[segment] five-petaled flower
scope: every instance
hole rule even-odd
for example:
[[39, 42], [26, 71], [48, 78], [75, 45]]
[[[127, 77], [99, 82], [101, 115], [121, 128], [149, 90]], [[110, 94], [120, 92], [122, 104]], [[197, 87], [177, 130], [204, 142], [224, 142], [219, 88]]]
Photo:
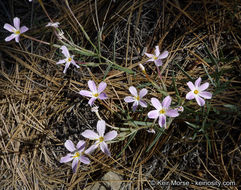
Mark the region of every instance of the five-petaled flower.
[[209, 92], [203, 90], [205, 90], [209, 87], [209, 83], [207, 82], [201, 85], [200, 86], [201, 82], [201, 78], [199, 77], [195, 82], [195, 86], [190, 80], [187, 84], [191, 91], [190, 92], [186, 94], [186, 99], [190, 100], [195, 98], [195, 99], [197, 102], [199, 106], [204, 106], [205, 102], [204, 99], [210, 99], [212, 98], [212, 94]]
[[99, 145], [101, 150], [101, 151], [110, 156], [110, 152], [106, 143], [106, 141], [108, 141], [112, 140], [117, 136], [117, 132], [114, 130], [111, 131], [105, 134], [106, 125], [104, 120], [99, 120], [97, 123], [97, 130], [98, 134], [91, 130], [85, 130], [81, 135], [91, 140], [96, 140], [95, 144], [93, 145], [89, 148], [90, 152], [94, 151]]
[[152, 104], [156, 109], [157, 110], [153, 110], [148, 113], [148, 117], [152, 119], [157, 119], [159, 116], [159, 123], [160, 127], [165, 127], [166, 129], [166, 116], [173, 117], [177, 117], [179, 114], [177, 110], [173, 109], [169, 109], [169, 108], [171, 104], [171, 98], [170, 96], [166, 96], [161, 104], [158, 99], [154, 98], [151, 98], [151, 102]]
[[105, 90], [105, 89], [107, 85], [105, 82], [101, 82], [98, 86], [98, 90], [95, 83], [95, 82], [91, 80], [90, 81], [89, 79], [88, 84], [90, 91], [84, 90], [82, 90], [78, 93], [82, 95], [82, 96], [86, 96], [91, 98], [88, 103], [91, 107], [92, 106], [95, 100], [99, 98], [99, 99], [103, 100], [108, 98], [106, 94], [102, 92]]
[[85, 151], [84, 152], [85, 146], [85, 141], [79, 141], [76, 147], [74, 145], [72, 141], [71, 140], [67, 140], [64, 145], [71, 153], [67, 154], [66, 156], [62, 157], [60, 161], [61, 163], [65, 163], [73, 160], [72, 165], [73, 172], [75, 172], [79, 161], [85, 164], [89, 164], [90, 162], [89, 158], [84, 155], [84, 153], [88, 154], [90, 151], [90, 149], [88, 149]]
[[29, 30], [28, 29], [26, 26], [24, 26], [20, 27], [20, 19], [17, 17], [16, 17], [13, 19], [14, 27], [9, 24], [6, 23], [4, 26], [4, 29], [9, 30], [7, 31], [14, 33], [9, 36], [5, 38], [5, 41], [9, 41], [13, 39], [14, 38], [16, 39], [14, 40], [18, 43], [19, 43], [19, 39], [21, 34]]
[[62, 46], [60, 49], [62, 50], [62, 52], [66, 58], [58, 61], [56, 64], [61, 64], [66, 63], [65, 66], [63, 73], [67, 73], [66, 72], [71, 63], [78, 68], [80, 68], [76, 63], [73, 58], [74, 58], [74, 55], [71, 56], [69, 53], [69, 52], [66, 46]]
[[134, 96], [132, 97], [133, 96], [128, 96], [124, 98], [124, 101], [128, 103], [133, 102], [134, 102], [133, 105], [133, 111], [135, 111], [138, 105], [141, 105], [143, 107], [147, 107], [147, 103], [143, 100], [142, 99], [147, 93], [148, 92], [147, 89], [143, 88], [142, 91], [141, 89], [139, 95], [135, 87], [132, 86], [130, 87], [129, 88], [130, 93]]
[[155, 65], [158, 66], [162, 66], [163, 62], [162, 64], [162, 59], [163, 59], [167, 58], [168, 54], [168, 51], [164, 51], [161, 55], [160, 53], [159, 46], [156, 46], [155, 53], [153, 54], [145, 53], [146, 56], [150, 58], [147, 62], [154, 61]]

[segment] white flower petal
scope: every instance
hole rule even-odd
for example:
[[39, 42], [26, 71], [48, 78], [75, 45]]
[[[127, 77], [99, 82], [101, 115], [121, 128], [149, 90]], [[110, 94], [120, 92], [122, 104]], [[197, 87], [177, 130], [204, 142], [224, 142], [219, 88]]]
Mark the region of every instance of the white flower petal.
[[163, 65], [163, 63], [161, 59], [156, 59], [158, 60], [154, 60], [155, 65], [158, 66], [158, 67]]
[[61, 46], [61, 48], [59, 48], [63, 51], [62, 52], [66, 58], [69, 58], [70, 56], [69, 52], [66, 46]]
[[100, 148], [102, 152], [103, 152], [109, 156], [111, 155], [107, 145], [105, 142], [101, 142], [100, 144]]
[[17, 36], [15, 34], [11, 34], [11, 35], [5, 38], [6, 43], [7, 42], [15, 38]]
[[178, 111], [173, 109], [170, 109], [166, 111], [166, 115], [170, 117], [175, 117], [179, 116], [179, 115]]
[[99, 135], [93, 131], [91, 130], [86, 130], [80, 134], [86, 138], [90, 139], [91, 140], [95, 140], [99, 139]]
[[157, 117], [160, 115], [158, 110], [153, 110], [149, 112], [148, 113], [148, 118], [153, 119], [159, 118]]
[[65, 67], [63, 73], [65, 74], [70, 65], [70, 63], [68, 61], [65, 65]]
[[4, 29], [8, 30], [10, 32], [14, 32], [16, 29], [12, 26], [10, 24], [6, 23], [5, 25], [4, 23]]
[[89, 89], [90, 89], [92, 93], [97, 93], [97, 90], [95, 82], [91, 80], [89, 80], [88, 83]]
[[164, 59], [168, 57], [168, 51], [164, 51], [161, 55], [159, 55], [158, 59]]
[[88, 103], [91, 107], [94, 103], [94, 101], [98, 98], [92, 97], [88, 102]]
[[155, 55], [157, 58], [160, 54], [159, 46], [155, 46]]
[[79, 151], [83, 150], [85, 147], [85, 141], [81, 140], [80, 140], [76, 146], [76, 147], [78, 150]]
[[136, 88], [134, 86], [130, 86], [132, 87], [129, 87], [129, 90], [132, 95], [136, 97], [138, 96], [138, 94]]
[[73, 160], [73, 156], [74, 155], [70, 154], [65, 155], [67, 156], [61, 157], [60, 162], [61, 163], [65, 163], [70, 161]]
[[190, 100], [195, 98], [195, 94], [191, 91], [186, 94], [186, 99]]
[[14, 24], [14, 27], [17, 29], [15, 30], [20, 30], [20, 19], [17, 17], [16, 16], [13, 20]]
[[151, 102], [154, 107], [158, 110], [161, 110], [162, 108], [162, 106], [159, 100], [155, 98], [151, 98]]
[[59, 60], [56, 64], [61, 64], [65, 63], [65, 59], [61, 59], [63, 60]]
[[26, 26], [22, 26], [20, 29], [20, 32], [21, 34], [29, 30]]
[[201, 78], [199, 77], [195, 82], [195, 87], [198, 88], [199, 87], [201, 82]]
[[140, 90], [139, 97], [142, 99], [148, 92], [148, 90], [144, 88]]
[[124, 101], [128, 103], [133, 102], [135, 101], [134, 97], [130, 96], [128, 96], [124, 98]]
[[195, 98], [199, 106], [204, 106], [205, 105], [205, 101], [200, 97], [199, 96], [195, 96]]
[[75, 158], [72, 163], [72, 169], [75, 174], [78, 164], [78, 160], [79, 162], [78, 158]]
[[194, 85], [190, 80], [187, 84], [190, 90], [195, 90], [196, 89]]
[[116, 139], [117, 133], [114, 129], [113, 131], [111, 131], [105, 134], [104, 137], [104, 141], [109, 141], [114, 139], [115, 137]]
[[164, 98], [162, 102], [162, 107], [167, 109], [167, 107], [168, 109], [171, 104], [171, 100], [172, 101], [170, 96], [168, 96]]
[[76, 150], [75, 146], [71, 140], [66, 140], [65, 144], [64, 145], [68, 151], [69, 150], [70, 152], [74, 152]]
[[92, 97], [92, 92], [90, 91], [84, 90], [82, 90], [78, 93], [83, 96]]
[[99, 94], [103, 92], [107, 86], [108, 85], [104, 82], [101, 82], [98, 86], [98, 92]]
[[19, 42], [20, 36], [19, 35], [15, 35], [15, 40], [18, 44]]
[[212, 98], [212, 94], [211, 93], [206, 91], [203, 91], [199, 93], [200, 96], [206, 99], [211, 99]]
[[203, 91], [207, 89], [209, 87], [209, 83], [207, 82], [203, 84], [198, 87], [199, 92], [200, 91]]
[[147, 107], [147, 103], [145, 101], [141, 100], [139, 102], [142, 107]]
[[97, 129], [99, 136], [103, 137], [105, 132], [106, 126], [105, 121], [103, 120], [99, 120], [97, 123]]
[[160, 127], [165, 127], [166, 121], [166, 116], [164, 115], [160, 115], [159, 118], [159, 122], [158, 122]]
[[154, 57], [153, 56], [153, 54], [145, 53], [146, 56], [150, 58]]

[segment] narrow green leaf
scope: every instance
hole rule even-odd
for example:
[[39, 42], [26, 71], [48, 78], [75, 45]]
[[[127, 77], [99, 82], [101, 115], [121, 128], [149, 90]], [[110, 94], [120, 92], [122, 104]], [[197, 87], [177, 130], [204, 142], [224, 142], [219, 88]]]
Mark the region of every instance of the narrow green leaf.
[[128, 141], [124, 147], [121, 151], [117, 156], [117, 159], [129, 145], [134, 138], [137, 132], [135, 132], [129, 137]]
[[183, 73], [185, 75], [192, 81], [193, 81], [193, 78], [186, 72], [182, 69], [180, 65], [175, 62], [174, 62]]
[[196, 125], [188, 122], [186, 121], [184, 122], [195, 129], [198, 129], [200, 127]]
[[159, 130], [158, 129], [157, 134], [155, 138], [148, 148], [147, 148], [146, 152], [149, 152], [152, 147], [156, 144], [160, 137], [163, 133], [164, 132], [162, 132]]

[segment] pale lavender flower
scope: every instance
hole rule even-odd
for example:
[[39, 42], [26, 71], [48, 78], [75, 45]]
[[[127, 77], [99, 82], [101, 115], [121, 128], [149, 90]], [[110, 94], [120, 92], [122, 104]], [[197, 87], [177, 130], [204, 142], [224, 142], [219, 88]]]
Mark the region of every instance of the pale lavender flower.
[[167, 58], [168, 54], [168, 51], [164, 51], [161, 55], [160, 53], [159, 46], [155, 46], [156, 50], [155, 48], [155, 53], [153, 54], [145, 53], [146, 56], [150, 58], [147, 62], [153, 61], [154, 62], [156, 66], [162, 66], [163, 62], [162, 64], [162, 59], [163, 59]]
[[85, 141], [79, 141], [76, 147], [74, 145], [72, 141], [71, 140], [67, 140], [64, 145], [65, 145], [66, 149], [70, 151], [72, 153], [67, 154], [66, 156], [62, 157], [60, 161], [61, 163], [65, 163], [73, 160], [72, 165], [73, 172], [75, 172], [79, 161], [85, 164], [89, 164], [90, 162], [89, 158], [85, 156], [84, 157], [84, 153], [88, 154], [90, 151], [90, 149], [84, 151], [85, 145]]
[[171, 104], [171, 98], [172, 97], [169, 96], [165, 97], [161, 104], [158, 99], [154, 98], [151, 98], [151, 102], [152, 104], [156, 109], [157, 110], [153, 110], [148, 113], [148, 117], [152, 119], [157, 119], [159, 116], [159, 123], [160, 127], [165, 127], [166, 123], [166, 116], [173, 117], [177, 117], [179, 114], [177, 110], [171, 109], [169, 108]]
[[132, 86], [130, 87], [129, 88], [130, 93], [134, 96], [128, 96], [124, 98], [124, 101], [128, 103], [133, 102], [134, 102], [133, 105], [133, 111], [135, 111], [138, 105], [142, 106], [143, 107], [147, 107], [147, 103], [143, 100], [142, 99], [147, 93], [148, 92], [147, 89], [143, 88], [142, 91], [141, 89], [139, 95], [135, 87]]
[[64, 54], [65, 58], [65, 59], [60, 60], [55, 64], [60, 64], [67, 63], [65, 64], [65, 68], [63, 72], [63, 73], [67, 73], [66, 72], [71, 63], [78, 68], [80, 68], [76, 63], [73, 58], [74, 58], [74, 55], [71, 56], [69, 53], [69, 52], [66, 46], [63, 46], [59, 49], [61, 49], [63, 54]]
[[98, 134], [95, 132], [91, 130], [85, 130], [81, 135], [91, 140], [96, 140], [95, 144], [90, 147], [90, 152], [94, 151], [99, 145], [101, 150], [101, 151], [110, 156], [110, 152], [106, 143], [106, 141], [108, 141], [112, 140], [117, 136], [117, 132], [114, 130], [111, 131], [105, 134], [106, 125], [104, 120], [99, 120], [97, 123], [97, 130]]
[[209, 87], [209, 83], [207, 82], [201, 85], [200, 86], [201, 82], [201, 78], [199, 77], [195, 82], [195, 86], [190, 80], [187, 84], [191, 91], [190, 92], [186, 94], [186, 99], [190, 100], [195, 98], [195, 99], [197, 102], [199, 106], [204, 106], [205, 104], [204, 98], [205, 99], [210, 99], [212, 98], [212, 94], [210, 92], [204, 91]]
[[51, 27], [58, 28], [60, 23], [59, 22], [55, 22], [55, 23], [50, 22], [45, 26], [47, 27]]
[[7, 31], [14, 33], [9, 36], [5, 38], [5, 41], [9, 41], [13, 39], [14, 38], [16, 39], [14, 40], [18, 43], [19, 43], [19, 39], [21, 34], [29, 30], [26, 26], [24, 26], [20, 27], [20, 19], [17, 17], [16, 17], [13, 19], [14, 27], [9, 24], [5, 23], [7, 24], [4, 24], [4, 29], [9, 30]]
[[82, 96], [86, 96], [91, 98], [88, 103], [91, 107], [92, 106], [95, 100], [99, 98], [99, 99], [103, 100], [108, 98], [106, 94], [102, 92], [105, 90], [105, 89], [107, 85], [105, 82], [101, 82], [98, 86], [98, 89], [96, 86], [95, 82], [91, 80], [90, 81], [89, 79], [88, 84], [90, 91], [84, 90], [82, 90], [78, 93], [82, 95]]

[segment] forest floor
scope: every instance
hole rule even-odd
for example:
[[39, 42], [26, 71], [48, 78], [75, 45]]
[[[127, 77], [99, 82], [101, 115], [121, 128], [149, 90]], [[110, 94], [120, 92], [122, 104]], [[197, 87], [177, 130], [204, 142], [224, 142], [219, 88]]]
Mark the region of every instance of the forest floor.
[[[239, 189], [241, 185], [241, 101], [240, 97], [241, 89], [241, 2], [237, 0], [222, 0], [218, 1], [208, 0], [185, 1], [177, 0], [98, 0], [71, 0], [67, 1], [24, 0], [0, 1], [1, 12], [0, 17], [1, 34], [0, 53], [0, 189], [109, 189], [143, 190], [164, 189]], [[87, 129], [96, 130], [97, 121], [101, 118], [110, 126], [114, 127], [119, 136], [109, 145], [111, 156], [106, 155], [98, 149], [88, 157], [92, 162], [88, 165], [80, 163], [75, 174], [72, 170], [71, 163], [60, 163], [60, 159], [69, 152], [64, 146], [65, 140], [71, 140], [76, 144], [85, 138], [80, 134]], [[184, 110], [175, 118], [168, 119], [166, 130], [148, 117], [148, 111], [154, 110], [150, 100], [154, 97], [161, 100], [168, 95], [172, 97], [172, 106], [183, 106]], [[186, 95], [189, 91], [187, 81], [194, 81], [200, 77], [209, 84], [207, 91], [212, 93], [212, 98], [206, 101], [204, 106], [200, 107], [195, 100], [185, 100]], [[87, 83], [91, 79], [98, 84], [103, 81], [107, 83], [105, 91], [109, 99], [94, 102], [98, 108], [99, 117], [88, 104], [88, 98], [80, 95], [79, 90], [88, 90]], [[20, 43], [3, 41], [10, 33], [2, 28], [5, 23], [13, 24], [13, 17], [19, 17], [22, 24], [30, 29], [20, 37]], [[148, 103], [147, 108], [138, 107], [134, 113], [131, 106], [124, 101], [125, 97], [130, 95], [129, 87], [134, 85], [138, 90], [145, 88], [149, 91], [144, 100]], [[80, 68], [71, 65], [65, 74], [63, 72], [64, 66], [55, 63], [64, 58], [59, 48], [63, 45], [67, 46]], [[154, 53], [155, 46], [159, 46], [161, 52], [167, 50], [169, 53], [167, 58], [163, 60], [163, 65], [157, 68], [153, 62], [148, 62], [144, 53]], [[49, 21], [60, 22], [59, 28], [45, 27]], [[146, 129], [154, 129], [156, 133], [150, 133]], [[140, 63], [145, 67], [145, 73], [140, 68]], [[102, 177], [111, 174], [110, 180]], [[88, 146], [93, 142], [88, 140]]]

